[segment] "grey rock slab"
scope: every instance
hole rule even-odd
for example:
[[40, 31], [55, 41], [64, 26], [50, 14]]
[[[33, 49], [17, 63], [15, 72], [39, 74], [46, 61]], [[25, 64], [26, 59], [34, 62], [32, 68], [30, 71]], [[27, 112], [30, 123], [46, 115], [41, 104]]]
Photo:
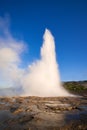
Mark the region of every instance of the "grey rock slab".
[[32, 123], [39, 126], [46, 126], [44, 127], [51, 126], [59, 126], [64, 125], [64, 114], [57, 114], [50, 112], [42, 112], [44, 113], [40, 113], [34, 116], [34, 119]]
[[68, 104], [54, 104], [56, 103], [52, 104], [46, 103], [45, 105], [49, 107], [59, 107], [57, 106], [64, 107], [68, 107], [72, 105]]

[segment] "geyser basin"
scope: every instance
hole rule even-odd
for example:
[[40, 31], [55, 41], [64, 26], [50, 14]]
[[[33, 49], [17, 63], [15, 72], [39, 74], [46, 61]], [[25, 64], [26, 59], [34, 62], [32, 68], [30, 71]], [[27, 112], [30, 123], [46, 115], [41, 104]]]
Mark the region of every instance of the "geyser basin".
[[46, 97], [51, 96], [71, 96], [62, 86], [61, 84], [59, 72], [58, 65], [56, 59], [55, 44], [54, 39], [51, 33], [48, 29], [46, 29], [43, 37], [43, 46], [42, 44], [40, 55], [41, 53], [41, 59], [35, 62], [30, 66], [29, 67], [27, 74], [24, 77], [22, 83], [24, 90], [24, 95], [26, 96], [30, 95], [28, 96], [48, 96]]

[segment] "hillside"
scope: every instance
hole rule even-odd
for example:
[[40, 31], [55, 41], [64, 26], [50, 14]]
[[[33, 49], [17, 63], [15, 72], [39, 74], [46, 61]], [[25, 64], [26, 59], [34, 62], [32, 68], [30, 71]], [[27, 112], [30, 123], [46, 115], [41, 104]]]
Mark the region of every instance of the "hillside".
[[74, 81], [64, 82], [63, 85], [65, 88], [66, 89], [70, 92], [75, 94], [86, 95], [87, 95], [87, 80], [83, 81]]

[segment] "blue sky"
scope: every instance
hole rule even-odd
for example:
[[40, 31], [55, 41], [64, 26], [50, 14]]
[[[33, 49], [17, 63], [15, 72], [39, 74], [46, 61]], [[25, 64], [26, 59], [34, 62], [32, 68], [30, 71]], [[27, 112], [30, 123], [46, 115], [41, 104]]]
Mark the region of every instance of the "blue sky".
[[35, 0], [0, 0], [0, 16], [4, 17], [5, 14], [8, 14], [10, 18], [10, 31], [13, 36], [18, 39], [24, 40], [29, 48], [29, 52], [26, 52], [23, 56], [22, 54], [22, 58], [24, 62], [23, 66], [27, 66], [28, 62], [30, 62], [31, 63], [34, 59], [38, 59], [40, 56], [40, 48], [43, 40], [42, 37], [46, 27], [47, 28], [50, 29], [55, 38], [56, 52], [57, 56], [57, 60], [59, 64], [59, 67], [62, 81], [73, 80], [83, 80], [87, 79], [87, 1], [85, 0]]

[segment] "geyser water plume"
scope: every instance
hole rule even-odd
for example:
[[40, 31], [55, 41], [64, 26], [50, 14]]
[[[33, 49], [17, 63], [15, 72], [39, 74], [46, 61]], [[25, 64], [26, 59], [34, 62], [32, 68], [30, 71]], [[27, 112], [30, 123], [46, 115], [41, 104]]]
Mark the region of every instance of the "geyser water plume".
[[[6, 21], [6, 18], [1, 18], [0, 16], [0, 85], [3, 84], [6, 86], [11, 86], [15, 87], [17, 94], [24, 96], [65, 96], [71, 96], [62, 86], [61, 82], [60, 81], [60, 77], [59, 72], [58, 65], [56, 61], [56, 56], [54, 39], [51, 33], [47, 28], [45, 31], [45, 33], [43, 39], [44, 39], [43, 44], [41, 48], [40, 57], [41, 55], [40, 60], [38, 60], [33, 63], [27, 67], [26, 68], [22, 68], [20, 67], [22, 62], [21, 57], [22, 52], [25, 50], [26, 46], [24, 41], [16, 40], [11, 34], [9, 30], [8, 22], [8, 18]], [[3, 94], [5, 95], [9, 95], [10, 97], [10, 92], [9, 94], [7, 91]], [[14, 95], [14, 92], [13, 93]]]
[[56, 61], [55, 45], [53, 36], [52, 36], [51, 32], [47, 29], [46, 28], [45, 33], [43, 39], [44, 39], [40, 54], [41, 54], [41, 59], [35, 62], [30, 66], [29, 67], [26, 74], [25, 75], [22, 80], [22, 84], [24, 91], [24, 95], [27, 96], [25, 95], [36, 96], [48, 96], [46, 97], [51, 96], [70, 96], [70, 95], [62, 86], [60, 81], [60, 77], [59, 72], [58, 65]]

